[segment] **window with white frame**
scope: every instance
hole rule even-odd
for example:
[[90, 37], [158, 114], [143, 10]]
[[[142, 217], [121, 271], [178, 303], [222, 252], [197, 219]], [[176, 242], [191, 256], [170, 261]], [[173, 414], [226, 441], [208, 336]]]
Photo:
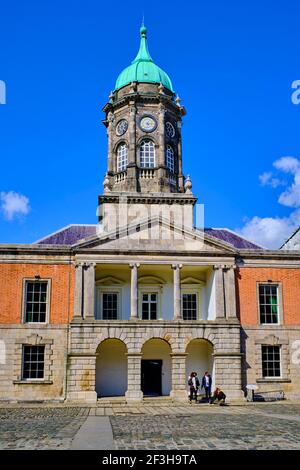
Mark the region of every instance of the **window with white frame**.
[[140, 147], [139, 153], [140, 157], [140, 167], [143, 168], [154, 168], [155, 166], [155, 146], [154, 144], [151, 140], [147, 139], [141, 142]]
[[274, 346], [262, 345], [262, 374], [264, 378], [281, 377], [281, 357], [280, 346]]
[[24, 287], [25, 290], [24, 295], [24, 319], [25, 323], [45, 323], [47, 320], [48, 298], [49, 282], [46, 280], [26, 280]]
[[258, 286], [259, 292], [259, 303], [260, 323], [265, 324], [279, 324], [279, 306], [278, 285], [274, 284], [261, 284]]
[[119, 316], [119, 293], [117, 292], [101, 292], [101, 311], [102, 315], [101, 315], [103, 320], [117, 320]]
[[166, 152], [166, 164], [168, 169], [173, 173], [174, 173], [174, 151], [171, 145], [167, 145]]
[[184, 292], [182, 295], [182, 312], [183, 320], [197, 320], [198, 318], [198, 296], [196, 292]]
[[119, 145], [117, 149], [117, 171], [119, 172], [123, 171], [127, 168], [128, 160], [128, 149], [126, 144], [124, 143], [123, 143]]
[[23, 349], [22, 372], [22, 380], [33, 379], [44, 379], [44, 369], [45, 345], [34, 346], [28, 345], [23, 345]]
[[150, 293], [142, 293], [142, 319], [145, 320], [156, 320], [158, 316], [158, 294], [149, 292]]

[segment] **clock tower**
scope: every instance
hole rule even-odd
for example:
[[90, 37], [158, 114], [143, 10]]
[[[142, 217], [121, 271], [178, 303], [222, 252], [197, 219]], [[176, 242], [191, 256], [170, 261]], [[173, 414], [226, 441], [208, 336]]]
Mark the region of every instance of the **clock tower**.
[[187, 204], [193, 206], [196, 201], [191, 192], [191, 183], [189, 177], [185, 179], [182, 168], [182, 139], [181, 135], [182, 117], [186, 114], [185, 109], [181, 104], [179, 97], [175, 95], [171, 81], [167, 73], [155, 64], [149, 53], [147, 41], [147, 28], [143, 25], [140, 30], [140, 47], [137, 55], [130, 65], [121, 72], [117, 79], [114, 91], [110, 93], [109, 100], [103, 109], [105, 116], [103, 122], [107, 129], [108, 141], [108, 158], [107, 171], [104, 181], [104, 194], [99, 197], [100, 208], [109, 203], [117, 203], [120, 196], [127, 196], [132, 203], [146, 205], [153, 204]]

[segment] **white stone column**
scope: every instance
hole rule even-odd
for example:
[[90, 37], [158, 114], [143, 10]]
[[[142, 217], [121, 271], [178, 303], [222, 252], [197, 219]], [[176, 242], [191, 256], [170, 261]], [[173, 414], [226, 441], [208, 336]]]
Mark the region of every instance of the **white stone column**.
[[220, 387], [224, 392], [229, 400], [233, 400], [237, 399], [240, 400], [244, 398], [244, 395], [242, 390], [241, 373], [241, 353], [232, 353], [228, 352], [220, 353], [216, 352], [214, 355], [215, 381], [216, 387]]
[[131, 306], [130, 319], [135, 320], [139, 318], [138, 311], [138, 269], [140, 265], [139, 263], [132, 263], [131, 265], [130, 263], [131, 273]]
[[96, 355], [94, 353], [80, 354], [73, 353], [68, 355], [67, 382], [67, 401], [74, 401], [95, 404], [97, 401], [97, 395], [95, 388]]
[[164, 107], [161, 103], [159, 106], [158, 119], [158, 125], [159, 141], [159, 145], [157, 153], [157, 159], [156, 166], [165, 166], [166, 162], [165, 161], [165, 112], [166, 112]]
[[107, 169], [109, 174], [114, 171], [114, 164], [113, 143], [113, 136], [115, 133], [115, 129], [114, 122], [115, 118], [113, 113], [109, 111], [108, 116], [108, 125], [107, 129], [108, 141], [108, 165]]
[[181, 133], [182, 123], [181, 121], [178, 121], [177, 125], [178, 137], [178, 148], [177, 146], [178, 152], [178, 182], [179, 190], [180, 192], [184, 192], [184, 180], [182, 172], [182, 137]]
[[236, 296], [235, 275], [235, 266], [231, 265], [233, 266], [227, 266], [225, 272], [224, 271], [225, 287], [225, 299], [226, 317], [229, 318], [237, 318]]
[[186, 361], [187, 353], [171, 353], [172, 363], [172, 389], [169, 395], [175, 400], [187, 400], [187, 395], [186, 384], [187, 380], [186, 373]]
[[127, 353], [127, 357], [128, 365], [127, 369], [128, 371], [128, 381], [127, 390], [125, 394], [126, 398], [126, 401], [141, 401], [143, 397], [143, 394], [141, 390], [141, 361], [142, 353]]
[[84, 319], [88, 320], [90, 319], [94, 319], [95, 315], [95, 269], [96, 263], [86, 263], [84, 267], [84, 310], [83, 308]]
[[75, 264], [75, 290], [74, 295], [75, 293], [74, 304], [74, 317], [77, 318], [82, 318], [83, 312], [83, 265], [82, 263], [79, 263]]
[[225, 318], [225, 298], [224, 285], [223, 266], [219, 265], [215, 265], [214, 267], [215, 273], [215, 302], [216, 314], [216, 318]]
[[136, 165], [137, 161], [136, 160], [137, 156], [136, 155], [136, 114], [137, 114], [134, 101], [130, 101], [130, 107], [128, 132], [129, 138], [128, 160], [128, 164], [131, 165]]
[[176, 320], [181, 320], [182, 318], [181, 305], [181, 287], [180, 274], [180, 270], [183, 266], [180, 264], [173, 264], [172, 268], [174, 272], [173, 276], [174, 296], [174, 315], [173, 319]]

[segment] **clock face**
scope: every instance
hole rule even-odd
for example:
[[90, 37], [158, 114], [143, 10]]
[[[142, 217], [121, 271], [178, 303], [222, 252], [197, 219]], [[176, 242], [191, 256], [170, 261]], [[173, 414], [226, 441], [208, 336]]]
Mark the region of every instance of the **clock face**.
[[174, 127], [170, 122], [166, 122], [165, 129], [166, 127], [166, 134], [168, 137], [173, 138], [175, 135], [175, 131]]
[[128, 122], [124, 119], [123, 119], [119, 121], [116, 128], [116, 132], [118, 136], [124, 135], [128, 128]]
[[141, 118], [140, 122], [140, 126], [143, 131], [147, 132], [151, 132], [155, 130], [157, 125], [155, 118], [150, 116], [145, 116]]

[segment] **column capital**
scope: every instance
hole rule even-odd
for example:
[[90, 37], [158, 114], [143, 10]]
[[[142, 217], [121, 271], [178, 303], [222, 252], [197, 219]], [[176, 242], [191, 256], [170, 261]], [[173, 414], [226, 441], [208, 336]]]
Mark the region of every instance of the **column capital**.
[[180, 269], [184, 266], [181, 264], [173, 264], [171, 265], [172, 269], [176, 270], [174, 269]]
[[130, 263], [129, 266], [131, 269], [135, 268], [139, 268], [140, 267], [140, 263]]
[[95, 268], [97, 263], [93, 262], [85, 262], [83, 263], [84, 267], [89, 268]]
[[225, 265], [224, 267], [226, 270], [230, 270], [231, 269], [235, 270], [237, 267], [235, 264], [227, 264], [229, 265]]
[[82, 268], [84, 264], [83, 262], [78, 262], [74, 261], [73, 264], [75, 268], [75, 269], [80, 268]]
[[222, 269], [226, 268], [226, 265], [222, 264], [215, 264], [217, 265], [213, 265], [213, 269], [216, 270], [224, 270]]

